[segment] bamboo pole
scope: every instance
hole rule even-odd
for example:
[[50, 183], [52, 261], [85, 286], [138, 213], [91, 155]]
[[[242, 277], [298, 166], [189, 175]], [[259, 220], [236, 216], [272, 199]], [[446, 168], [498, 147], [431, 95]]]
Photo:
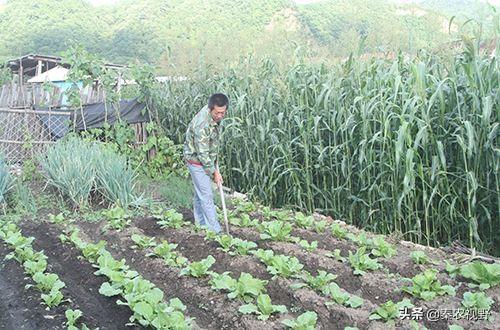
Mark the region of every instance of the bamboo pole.
[[[21, 141], [4, 139], [0, 139], [0, 143], [15, 144], [23, 144], [27, 141]], [[57, 142], [55, 141], [30, 141], [30, 143], [35, 144], [52, 144]]]
[[63, 115], [70, 116], [72, 112], [62, 111], [52, 111], [34, 110], [22, 109], [4, 108], [0, 108], [0, 112], [13, 113], [28, 114], [49, 115]]

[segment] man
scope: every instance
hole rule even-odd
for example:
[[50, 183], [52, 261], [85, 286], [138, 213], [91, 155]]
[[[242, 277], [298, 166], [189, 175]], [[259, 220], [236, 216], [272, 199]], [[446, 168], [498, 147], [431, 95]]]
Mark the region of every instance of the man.
[[194, 216], [196, 224], [203, 225], [218, 233], [222, 230], [218, 221], [213, 198], [212, 179], [218, 186], [223, 183], [222, 177], [218, 170], [217, 161], [217, 156], [220, 139], [220, 123], [226, 113], [229, 101], [226, 95], [218, 93], [213, 95], [209, 98], [208, 105], [203, 107], [195, 116], [189, 124], [186, 134], [186, 138], [184, 146], [184, 156], [193, 181], [194, 189]]

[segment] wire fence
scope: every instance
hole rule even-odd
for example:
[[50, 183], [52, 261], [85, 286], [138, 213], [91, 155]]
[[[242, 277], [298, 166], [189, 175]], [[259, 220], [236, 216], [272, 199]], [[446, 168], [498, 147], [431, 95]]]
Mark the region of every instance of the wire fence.
[[[15, 80], [0, 87], [0, 154], [12, 165], [21, 164], [28, 159], [32, 159], [43, 153], [45, 149], [67, 133], [71, 126], [69, 124], [72, 112], [64, 106], [64, 91], [56, 85], [46, 88], [41, 84], [26, 84], [20, 85]], [[100, 88], [93, 86], [87, 86], [81, 93], [82, 104], [86, 104], [104, 101], [103, 92]]]
[[32, 159], [42, 153], [48, 146], [67, 133], [70, 128], [70, 120], [71, 112], [56, 110], [33, 110], [29, 108], [15, 109], [17, 108], [0, 108], [0, 152], [9, 164], [19, 164], [28, 159]]

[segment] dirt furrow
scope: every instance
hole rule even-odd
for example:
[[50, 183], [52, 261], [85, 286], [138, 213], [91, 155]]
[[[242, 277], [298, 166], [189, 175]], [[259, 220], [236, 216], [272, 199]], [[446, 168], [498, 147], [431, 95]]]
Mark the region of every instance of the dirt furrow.
[[[357, 247], [356, 243], [346, 240], [334, 238], [328, 231], [320, 234], [308, 230], [297, 228], [293, 228], [292, 235], [311, 241], [317, 240], [319, 248], [310, 254], [294, 243], [289, 243], [266, 241], [259, 241], [260, 237], [259, 233], [253, 229], [232, 226], [231, 231], [233, 236], [258, 242], [259, 247], [271, 249], [282, 254], [295, 256], [304, 264], [306, 269], [314, 269], [323, 268], [338, 276], [335, 281], [343, 288], [349, 292], [364, 297], [375, 297], [371, 301], [377, 304], [383, 303], [388, 300], [399, 301], [404, 298], [409, 298], [416, 307], [421, 307], [425, 310], [457, 310], [464, 307], [461, 304], [463, 293], [471, 290], [466, 287], [466, 283], [451, 278], [445, 274], [444, 265], [445, 253], [437, 249], [419, 247], [437, 264], [427, 265], [415, 265], [410, 257], [410, 252], [416, 250], [405, 245], [391, 242], [399, 252], [397, 256], [389, 259], [379, 258], [379, 262], [395, 275], [392, 279], [380, 271], [368, 272], [360, 278], [353, 275], [351, 267], [346, 264], [334, 260], [324, 255], [336, 249], [341, 249], [341, 256], [348, 257], [348, 251], [356, 252]], [[438, 278], [444, 286], [446, 284], [454, 286], [457, 290], [457, 295], [453, 297], [449, 296], [440, 297], [428, 302], [415, 298], [403, 293], [399, 289], [410, 283], [401, 281], [401, 277], [411, 278], [427, 268], [433, 268], [439, 271]], [[448, 323], [461, 325], [467, 329], [494, 329], [495, 325], [487, 321], [472, 321], [461, 319], [438, 320], [433, 321], [424, 318], [424, 324], [431, 329], [437, 329], [446, 328]], [[489, 289], [486, 293], [496, 301], [492, 308], [493, 319], [498, 319], [499, 313], [498, 298], [500, 289]], [[349, 228], [349, 232], [360, 232], [360, 230]], [[392, 288], [384, 295], [384, 288]], [[367, 233], [368, 238], [375, 235]]]
[[[347, 256], [349, 252], [355, 253], [358, 247], [356, 243], [352, 242], [347, 239], [338, 239], [331, 234], [329, 230], [321, 234], [303, 229], [297, 228], [292, 231], [292, 234], [308, 241], [317, 241], [319, 248], [329, 251], [333, 251], [335, 249], [340, 249], [342, 255]], [[397, 251], [396, 255], [390, 258], [379, 258], [379, 262], [386, 267], [393, 273], [397, 273], [404, 277], [412, 277], [423, 270], [424, 266], [417, 265], [411, 260], [410, 255], [413, 250], [402, 244], [393, 244]], [[440, 260], [444, 257], [442, 252], [436, 249], [430, 250], [430, 249], [425, 253], [430, 257]], [[444, 271], [444, 265], [442, 261], [438, 266], [433, 264], [433, 267]]]
[[[318, 249], [311, 253], [305, 251], [295, 243], [264, 241], [260, 240], [259, 233], [251, 229], [232, 227], [232, 235], [257, 242], [260, 247], [266, 249], [270, 249], [278, 253], [297, 257], [308, 271], [315, 275], [318, 269], [322, 269], [331, 273], [337, 276], [336, 282], [344, 289], [350, 293], [355, 294], [375, 304], [389, 300], [398, 301], [402, 298], [402, 294], [393, 290], [401, 286], [397, 279], [385, 279], [386, 275], [380, 272], [368, 272], [362, 276], [354, 276], [351, 267], [345, 263], [339, 262], [324, 255], [330, 251]], [[380, 281], [385, 282], [380, 285]]]
[[4, 260], [5, 256], [11, 251], [2, 243], [0, 243], [0, 290], [2, 297], [0, 300], [0, 329], [24, 329], [28, 330], [49, 329], [65, 329], [64, 323], [65, 319], [64, 313], [65, 309], [62, 305], [47, 311], [41, 301], [39, 291], [33, 288], [25, 289], [25, 284], [34, 284], [31, 280], [27, 279], [22, 266], [16, 260]]
[[116, 299], [100, 295], [99, 289], [105, 278], [96, 276], [93, 274], [95, 270], [90, 263], [79, 258], [80, 254], [74, 247], [61, 243], [58, 237], [62, 232], [57, 226], [43, 222], [37, 223], [27, 222], [20, 225], [25, 236], [34, 236], [33, 248], [37, 250], [43, 250], [45, 254], [48, 258], [49, 270], [57, 274], [66, 285], [62, 290], [64, 296], [71, 299], [83, 313], [82, 322], [86, 323], [90, 328], [113, 329], [124, 327], [129, 321], [131, 312], [127, 306], [116, 305]]
[[319, 321], [324, 329], [342, 329], [346, 326], [351, 326], [355, 325], [364, 328], [368, 327], [368, 319], [369, 313], [375, 306], [367, 301], [362, 308], [354, 310], [336, 304], [328, 307], [324, 304], [330, 300], [309, 289], [293, 290], [289, 286], [294, 282], [278, 278], [272, 279], [265, 266], [253, 256], [232, 256], [217, 249], [218, 243], [205, 241], [202, 233], [196, 233], [192, 228], [170, 229], [161, 229], [151, 217], [135, 223], [146, 235], [166, 239], [170, 243], [179, 244], [178, 250], [185, 256], [193, 260], [199, 260], [211, 255], [217, 260], [212, 269], [218, 272], [231, 271], [233, 277], [238, 277], [241, 272], [247, 272], [258, 278], [269, 280], [268, 293], [275, 304], [283, 304], [288, 306], [292, 309], [301, 311], [314, 310], [318, 313]]
[[[102, 233], [98, 225], [79, 224], [82, 232], [95, 242], [103, 240], [108, 241], [107, 248], [117, 259], [124, 258], [129, 266], [137, 271], [146, 279], [153, 283], [164, 292], [167, 299], [177, 297], [187, 306], [186, 315], [194, 318], [198, 326], [205, 329], [232, 329], [236, 328], [249, 329], [276, 329], [282, 327], [276, 322], [265, 322], [257, 320], [255, 316], [243, 315], [237, 311], [241, 303], [235, 300], [231, 300], [223, 293], [219, 293], [211, 290], [206, 277], [198, 279], [187, 276], [179, 276], [180, 269], [168, 267], [162, 260], [143, 256], [145, 251], [138, 251], [131, 249], [133, 242], [130, 237], [133, 233], [144, 234], [140, 229], [132, 227], [120, 232], [112, 231]], [[186, 255], [192, 261], [197, 261]], [[177, 251], [184, 255], [182, 250]], [[161, 237], [156, 234], [157, 239]], [[169, 240], [170, 243], [176, 240]]]

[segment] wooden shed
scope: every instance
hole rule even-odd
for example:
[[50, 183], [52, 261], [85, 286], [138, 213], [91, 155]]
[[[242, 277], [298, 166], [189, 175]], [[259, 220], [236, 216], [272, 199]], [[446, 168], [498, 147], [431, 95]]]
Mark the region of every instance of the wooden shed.
[[[30, 54], [6, 62], [3, 66], [9, 68], [13, 74], [13, 78], [11, 82], [0, 87], [0, 151], [10, 163], [20, 163], [41, 153], [49, 145], [53, 143], [70, 129], [81, 130], [73, 119], [83, 114], [82, 123], [94, 121], [96, 126], [100, 119], [113, 117], [103, 112], [102, 116], [97, 113], [101, 109], [111, 109], [110, 105], [105, 106], [104, 94], [97, 83], [83, 88], [83, 82], [80, 86], [83, 107], [76, 112], [68, 105], [66, 92], [73, 84], [67, 81], [68, 72], [70, 68], [60, 57]], [[123, 116], [135, 131], [137, 144], [144, 144], [147, 140], [145, 124], [149, 118], [139, 116], [139, 112], [145, 107], [134, 100], [121, 100], [118, 113], [125, 112], [128, 116]], [[104, 65], [118, 71], [116, 85], [117, 90], [123, 83], [120, 72], [127, 67], [115, 64]]]

